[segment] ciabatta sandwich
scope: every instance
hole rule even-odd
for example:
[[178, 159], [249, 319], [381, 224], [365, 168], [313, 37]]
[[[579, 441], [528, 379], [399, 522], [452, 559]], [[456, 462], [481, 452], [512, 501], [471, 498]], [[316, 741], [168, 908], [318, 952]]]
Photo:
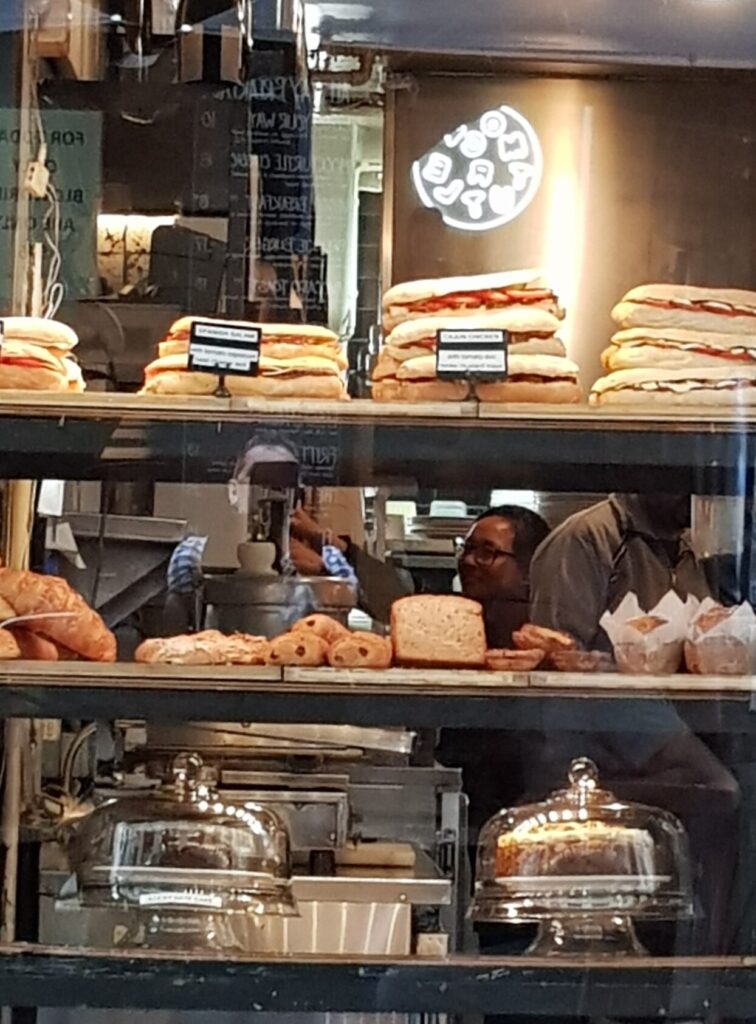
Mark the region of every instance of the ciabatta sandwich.
[[635, 328], [618, 332], [612, 337], [610, 345], [602, 355], [602, 365], [607, 372], [629, 369], [645, 369], [653, 367], [668, 369], [726, 366], [735, 363], [756, 365], [756, 322], [753, 334], [728, 334], [672, 329]]
[[166, 337], [158, 346], [159, 357], [188, 353], [192, 323], [196, 321], [216, 323], [222, 326], [235, 325], [259, 329], [261, 333], [261, 354], [279, 360], [309, 356], [314, 356], [331, 359], [341, 369], [346, 369], [348, 364], [336, 334], [324, 327], [292, 323], [263, 323], [236, 321], [228, 321], [210, 318], [186, 316], [176, 321], [168, 331]]
[[503, 381], [475, 382], [475, 395], [481, 402], [502, 403], [545, 403], [568, 404], [580, 402], [582, 395], [577, 379], [579, 370], [575, 363], [564, 357], [542, 355], [510, 354], [508, 362], [508, 377]]
[[660, 369], [656, 368], [619, 370], [597, 380], [593, 386], [589, 402], [595, 405], [661, 403], [667, 406], [684, 405], [725, 406], [748, 406], [756, 404], [756, 365], [734, 363], [729, 366], [703, 366], [699, 368]]
[[395, 285], [384, 294], [382, 307], [384, 330], [388, 332], [406, 320], [429, 316], [464, 316], [519, 305], [538, 307], [559, 316], [561, 312], [555, 292], [541, 284], [539, 270], [514, 271], [468, 276], [418, 280]]
[[80, 368], [70, 353], [78, 342], [77, 334], [69, 327], [56, 321], [33, 317], [2, 317], [3, 331], [3, 342], [0, 351], [0, 390], [12, 389], [59, 392], [85, 390]]
[[509, 349], [510, 353], [538, 354], [560, 356], [565, 356], [564, 344], [555, 336], [561, 323], [552, 313], [538, 307], [523, 307], [517, 306], [470, 316], [429, 316], [405, 321], [394, 329], [385, 340], [385, 350], [399, 362], [437, 351], [437, 331], [446, 329], [465, 330], [503, 330], [509, 333]]
[[372, 376], [372, 397], [375, 401], [392, 402], [428, 402], [463, 401], [469, 396], [470, 388], [466, 381], [446, 381], [437, 379], [435, 368], [435, 355], [426, 355], [401, 362], [397, 360], [384, 348], [380, 354]]
[[612, 312], [613, 319], [622, 328], [646, 327], [661, 329], [676, 329], [727, 334], [756, 334], [756, 292], [733, 289], [722, 289], [666, 284], [649, 284], [631, 289]]
[[[225, 386], [232, 396], [272, 398], [304, 398], [343, 399], [347, 397], [339, 365], [328, 357], [306, 355], [284, 360], [261, 355], [258, 376], [226, 375]], [[220, 382], [218, 375], [188, 370], [188, 355], [176, 354], [159, 358], [145, 367], [145, 380], [142, 393], [160, 395], [214, 395]]]

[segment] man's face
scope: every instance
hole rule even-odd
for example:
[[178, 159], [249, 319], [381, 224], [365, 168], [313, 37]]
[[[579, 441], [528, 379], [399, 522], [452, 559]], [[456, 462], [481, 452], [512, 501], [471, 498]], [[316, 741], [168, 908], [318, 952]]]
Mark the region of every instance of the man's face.
[[496, 517], [488, 517], [475, 524], [465, 540], [464, 547], [459, 557], [459, 574], [464, 596], [485, 603], [496, 599], [513, 600], [525, 600], [527, 596], [527, 583], [513, 554], [514, 531], [509, 521]]

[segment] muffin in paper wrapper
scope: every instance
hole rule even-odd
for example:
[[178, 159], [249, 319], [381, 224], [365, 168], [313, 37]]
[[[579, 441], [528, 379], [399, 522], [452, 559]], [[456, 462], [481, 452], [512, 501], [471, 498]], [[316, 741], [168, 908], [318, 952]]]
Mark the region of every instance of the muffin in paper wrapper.
[[[753, 674], [756, 664], [756, 615], [751, 605], [746, 602], [738, 606], [726, 609], [707, 597], [701, 604], [697, 614], [689, 626], [684, 645], [686, 667], [690, 672], [702, 675], [718, 675], [733, 676]], [[707, 629], [701, 628], [708, 618], [716, 623]]]
[[[612, 644], [616, 663], [620, 672], [639, 675], [652, 675], [673, 674], [679, 671], [682, 659], [684, 642], [691, 622], [699, 608], [699, 601], [690, 595], [684, 602], [674, 591], [668, 591], [653, 609], [646, 610], [642, 608], [635, 593], [628, 593], [614, 612], [605, 612], [600, 621]], [[644, 617], [665, 620], [661, 624], [644, 633], [628, 623]]]

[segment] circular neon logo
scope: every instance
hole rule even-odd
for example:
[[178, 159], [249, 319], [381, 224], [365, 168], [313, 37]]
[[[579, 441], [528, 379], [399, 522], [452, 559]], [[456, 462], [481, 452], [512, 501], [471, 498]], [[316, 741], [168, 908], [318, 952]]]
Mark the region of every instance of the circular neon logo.
[[465, 231], [485, 231], [501, 226], [513, 220], [527, 208], [537, 193], [543, 174], [543, 155], [537, 134], [527, 119], [512, 107], [502, 106], [485, 113], [476, 121], [460, 125], [445, 135], [437, 145], [413, 163], [411, 173], [415, 189], [423, 205], [438, 211], [446, 225]]

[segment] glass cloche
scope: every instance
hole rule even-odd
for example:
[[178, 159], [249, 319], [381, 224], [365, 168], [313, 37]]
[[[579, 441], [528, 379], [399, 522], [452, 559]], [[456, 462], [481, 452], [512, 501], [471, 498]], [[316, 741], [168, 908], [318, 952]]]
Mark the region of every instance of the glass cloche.
[[99, 806], [78, 828], [69, 846], [69, 857], [76, 876], [78, 904], [83, 907], [128, 911], [138, 923], [142, 944], [189, 948], [222, 948], [235, 944], [240, 922], [231, 925], [232, 918], [258, 918], [297, 915], [292, 891], [289, 839], [285, 826], [273, 811], [256, 805], [234, 806], [222, 798], [215, 788], [218, 774], [193, 753], [175, 758], [172, 782], [150, 794], [111, 800]]
[[486, 922], [541, 922], [539, 935], [530, 951], [541, 955], [588, 953], [642, 953], [631, 922], [636, 918], [675, 919], [692, 913], [692, 891], [687, 837], [678, 819], [664, 811], [618, 800], [611, 792], [599, 788], [597, 767], [590, 759], [578, 759], [571, 764], [568, 787], [551, 795], [545, 802], [502, 810], [483, 827], [479, 838], [473, 918]]

